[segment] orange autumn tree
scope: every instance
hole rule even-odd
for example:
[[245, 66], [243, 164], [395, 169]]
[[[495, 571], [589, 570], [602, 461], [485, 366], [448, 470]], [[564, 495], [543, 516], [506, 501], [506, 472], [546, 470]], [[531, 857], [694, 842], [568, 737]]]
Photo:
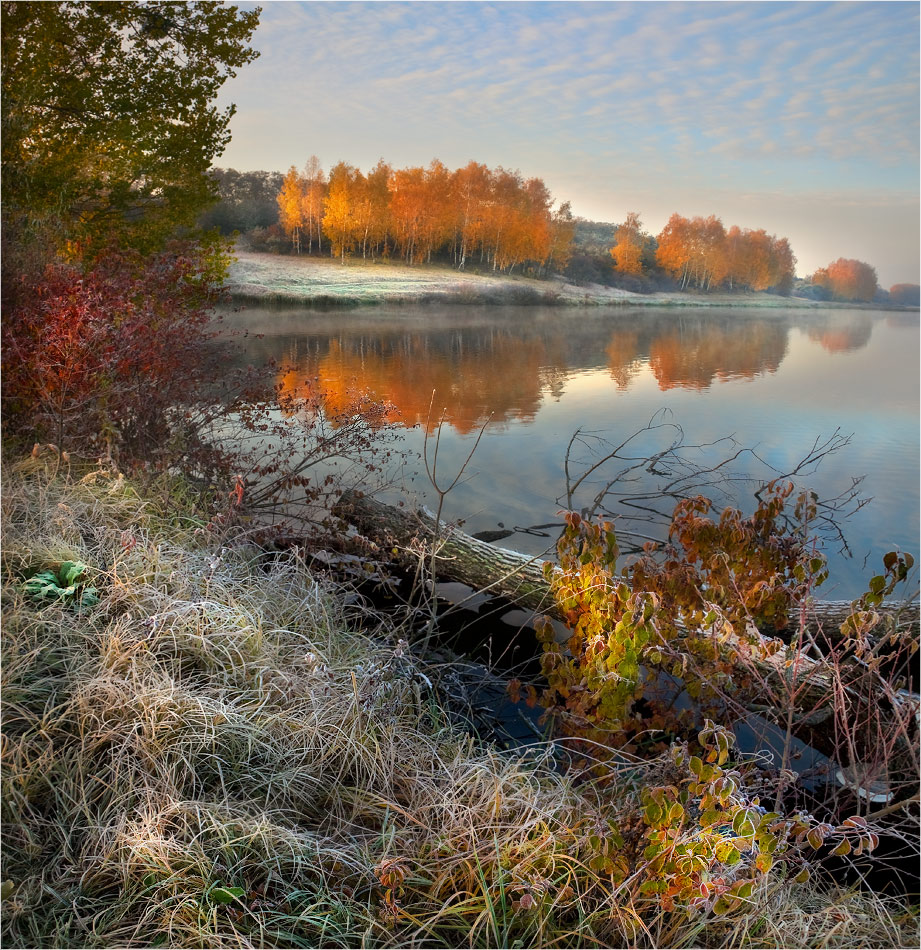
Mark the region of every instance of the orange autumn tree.
[[357, 243], [360, 247], [363, 258], [375, 258], [384, 252], [391, 225], [391, 216], [389, 183], [392, 172], [391, 167], [381, 158], [375, 167], [365, 176], [357, 173], [355, 181], [355, 230]]
[[639, 275], [643, 274], [643, 253], [645, 241], [639, 214], [635, 212], [629, 212], [624, 223], [617, 227], [615, 234], [616, 242], [610, 253], [614, 259], [614, 268], [623, 274]]
[[523, 183], [517, 172], [502, 178], [502, 184], [513, 191], [496, 204], [503, 209], [504, 233], [498, 234], [494, 254], [494, 268], [511, 273], [514, 268], [525, 261], [546, 261], [551, 251], [551, 223], [550, 208], [552, 201], [550, 194], [542, 180], [534, 178]]
[[771, 266], [770, 264], [771, 280], [769, 287], [776, 292], [787, 296], [792, 291], [795, 274], [796, 259], [787, 239], [772, 237], [770, 252]]
[[453, 172], [435, 158], [428, 167], [393, 169], [382, 160], [367, 175], [342, 161], [332, 169], [327, 182], [315, 157], [310, 158], [301, 176], [292, 167], [278, 196], [280, 221], [299, 252], [302, 230], [307, 233], [308, 252], [312, 252], [314, 235], [321, 250], [323, 235], [330, 241], [332, 255], [344, 258], [360, 250], [363, 257], [397, 253], [409, 264], [431, 261], [436, 254], [449, 256], [460, 270], [478, 253], [479, 263], [509, 274], [518, 268], [540, 274], [552, 264], [558, 270], [565, 267], [570, 255], [575, 225], [568, 202], [553, 210], [553, 199], [541, 178], [523, 179], [520, 172], [488, 168], [475, 162]]
[[693, 284], [697, 289], [708, 290], [722, 282], [727, 273], [726, 234], [720, 219], [712, 215], [706, 219], [699, 217], [688, 219], [673, 213], [666, 226], [657, 238], [656, 262], [663, 270], [678, 281], [682, 290]]
[[358, 178], [360, 173], [352, 166], [344, 162], [340, 162], [330, 171], [328, 193], [324, 201], [323, 230], [331, 243], [331, 255], [340, 257], [344, 263], [347, 254], [351, 254], [357, 242], [357, 238], [360, 228], [360, 222], [357, 216]]
[[725, 280], [730, 290], [743, 289], [762, 291], [772, 289], [781, 294], [788, 294], [792, 288], [796, 260], [786, 238], [778, 238], [761, 229], [757, 230], [741, 229], [733, 225], [726, 235], [726, 256], [727, 274]]
[[917, 284], [905, 283], [901, 283], [890, 286], [889, 293], [891, 301], [898, 304], [917, 306], [921, 300], [921, 287]]
[[691, 222], [675, 212], [657, 237], [656, 263], [665, 273], [679, 281], [682, 290], [688, 281], [691, 252], [691, 236], [690, 232]]
[[425, 170], [421, 167], [394, 170], [390, 180], [391, 208], [394, 239], [402, 257], [410, 264], [419, 259], [419, 242], [423, 240], [424, 222], [426, 213]]
[[522, 184], [520, 174], [512, 172], [500, 167], [491, 174], [490, 200], [486, 206], [483, 250], [493, 265], [493, 270], [498, 270], [506, 264], [506, 251], [510, 240], [510, 236], [515, 227], [515, 210], [514, 205]]
[[304, 194], [303, 181], [296, 168], [291, 166], [285, 177], [280, 191], [277, 197], [277, 201], [279, 208], [279, 221], [286, 235], [290, 237], [296, 253], [300, 253], [300, 232], [304, 222]]
[[552, 265], [559, 271], [565, 269], [571, 259], [573, 242], [575, 231], [575, 220], [572, 213], [570, 202], [564, 202], [551, 214], [550, 237], [550, 252], [545, 265], [548, 269]]
[[786, 238], [778, 238], [761, 229], [751, 230], [732, 226], [727, 233], [720, 219], [714, 216], [686, 218], [674, 213], [657, 239], [656, 261], [659, 267], [678, 282], [681, 289], [692, 286], [705, 291], [724, 286], [731, 290], [771, 291], [788, 295], [793, 285], [796, 259]]
[[419, 258], [431, 262], [432, 254], [441, 248], [450, 244], [454, 236], [455, 227], [452, 172], [438, 159], [433, 159], [423, 176], [423, 202], [419, 248]]
[[322, 252], [322, 221], [327, 187], [326, 176], [316, 155], [312, 155], [306, 163], [301, 180], [301, 203], [302, 225], [307, 233], [308, 253], [312, 253], [314, 236], [316, 236], [318, 251]]
[[813, 284], [824, 287], [835, 300], [868, 302], [873, 299], [878, 288], [876, 271], [872, 266], [858, 260], [839, 258], [827, 267], [817, 270], [812, 278]]
[[455, 220], [458, 233], [458, 247], [455, 258], [458, 268], [464, 270], [468, 257], [481, 242], [485, 219], [485, 209], [489, 201], [490, 187], [490, 172], [487, 166], [471, 161], [468, 165], [454, 173], [453, 187]]

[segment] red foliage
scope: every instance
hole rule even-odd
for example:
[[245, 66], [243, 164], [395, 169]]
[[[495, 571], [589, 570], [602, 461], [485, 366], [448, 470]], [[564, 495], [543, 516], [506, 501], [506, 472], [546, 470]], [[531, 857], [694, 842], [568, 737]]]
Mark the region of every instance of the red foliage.
[[182, 455], [183, 443], [196, 438], [190, 414], [212, 375], [208, 368], [208, 341], [213, 337], [208, 309], [211, 297], [202, 261], [184, 245], [174, 245], [158, 255], [142, 258], [132, 252], [109, 250], [87, 274], [69, 265], [51, 264], [39, 278], [23, 278], [9, 292], [2, 334], [4, 423], [8, 433], [51, 442], [78, 453], [117, 452], [123, 461], [161, 463], [172, 453]]
[[859, 260], [839, 258], [825, 268], [819, 269], [812, 277], [812, 283], [825, 287], [835, 299], [843, 301], [857, 301], [868, 302], [873, 300], [877, 290], [877, 274], [873, 267]]
[[918, 284], [902, 283], [891, 286], [889, 290], [890, 300], [894, 303], [918, 306], [921, 301], [921, 288]]

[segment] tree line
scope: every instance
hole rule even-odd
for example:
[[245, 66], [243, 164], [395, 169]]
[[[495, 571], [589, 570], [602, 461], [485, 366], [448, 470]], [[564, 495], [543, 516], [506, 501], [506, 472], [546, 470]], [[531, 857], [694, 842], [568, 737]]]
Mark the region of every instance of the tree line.
[[692, 287], [707, 291], [721, 286], [729, 290], [741, 289], [789, 294], [793, 286], [796, 259], [786, 238], [778, 238], [762, 230], [750, 230], [732, 226], [727, 232], [721, 220], [715, 216], [686, 218], [674, 213], [654, 241], [643, 230], [638, 214], [632, 211], [616, 231], [616, 242], [610, 251], [616, 270], [624, 274], [641, 275], [650, 271], [652, 262], [675, 281], [682, 290]]
[[607, 224], [573, 216], [567, 202], [555, 209], [543, 181], [472, 162], [452, 173], [437, 159], [428, 166], [396, 170], [382, 160], [366, 174], [342, 161], [326, 174], [315, 156], [299, 171], [293, 167], [287, 173], [214, 168], [210, 173], [222, 197], [199, 219], [203, 227], [246, 233], [253, 248], [369, 258], [390, 257], [412, 263], [436, 261], [455, 266], [545, 276], [553, 272], [577, 283], [598, 283], [640, 292], [671, 290], [774, 292], [820, 300], [857, 301], [919, 305], [919, 285], [902, 283], [885, 290], [879, 286], [875, 269], [862, 261], [840, 258], [803, 279], [795, 276], [796, 260], [788, 239], [760, 230], [725, 225], [717, 216], [687, 218], [674, 213], [659, 234], [647, 233], [637, 212], [630, 212], [621, 224]]
[[520, 172], [473, 162], [453, 171], [436, 159], [428, 165], [395, 169], [382, 159], [367, 173], [345, 162], [338, 162], [326, 176], [316, 156], [310, 157], [302, 172], [291, 166], [277, 195], [279, 222], [296, 253], [327, 250], [340, 259], [359, 254], [364, 258], [394, 257], [410, 264], [446, 259], [462, 270], [474, 259], [479, 266], [509, 274], [515, 271], [542, 274], [551, 269], [560, 270], [566, 266], [573, 230], [573, 218], [568, 202], [557, 206], [541, 178], [523, 178]]

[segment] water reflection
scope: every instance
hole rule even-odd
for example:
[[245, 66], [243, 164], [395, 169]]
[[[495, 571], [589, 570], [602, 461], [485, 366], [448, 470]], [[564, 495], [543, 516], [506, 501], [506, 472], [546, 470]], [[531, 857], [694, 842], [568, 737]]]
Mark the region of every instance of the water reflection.
[[873, 329], [873, 319], [867, 312], [855, 312], [844, 317], [832, 316], [817, 319], [808, 331], [809, 338], [817, 342], [830, 353], [834, 354], [859, 350], [869, 343]]
[[[440, 451], [445, 471], [458, 472], [471, 448], [471, 432], [492, 416], [468, 475], [447, 499], [445, 517], [465, 519], [468, 531], [495, 530], [498, 524], [528, 526], [557, 520], [565, 479], [563, 463], [573, 432], [590, 430], [620, 442], [665, 408], [692, 441], [705, 447], [731, 434], [756, 449], [759, 462], [739, 474], [763, 478], [766, 464], [778, 472], [790, 472], [818, 437], [853, 433], [852, 445], [808, 474], [810, 487], [828, 499], [849, 488], [852, 476], [866, 476], [865, 495], [875, 499], [846, 526], [855, 558], [832, 557], [835, 588], [823, 596], [849, 598], [865, 590], [866, 575], [889, 549], [917, 550], [918, 511], [918, 315], [855, 311], [633, 310], [564, 311], [534, 308], [453, 307], [329, 313], [255, 308], [228, 315], [228, 324], [251, 331], [241, 361], [260, 364], [271, 358], [285, 367], [278, 380], [289, 393], [326, 392], [333, 408], [343, 409], [357, 389], [394, 405], [389, 418], [400, 425], [398, 440], [410, 457], [422, 447], [422, 431], [405, 427], [427, 423], [433, 390], [436, 417], [447, 406]], [[404, 492], [431, 506], [425, 480], [410, 459], [400, 469], [401, 486], [389, 500], [402, 500]], [[548, 539], [518, 532], [507, 546], [542, 557]], [[717, 462], [712, 451], [701, 450], [701, 465]], [[641, 472], [636, 490], [645, 490]]]
[[[359, 324], [327, 334], [293, 337], [281, 352], [279, 381], [285, 392], [301, 395], [320, 387], [332, 409], [344, 409], [357, 389], [394, 405], [389, 420], [407, 426], [435, 424], [444, 407], [447, 421], [459, 434], [473, 431], [491, 416], [493, 424], [533, 421], [544, 399], [560, 399], [573, 375], [605, 367], [619, 390], [628, 390], [647, 366], [661, 391], [676, 389], [703, 391], [718, 383], [775, 373], [786, 355], [790, 321], [780, 318], [679, 316], [667, 315], [600, 319], [594, 315], [556, 319], [542, 315], [528, 323], [497, 321], [485, 326], [430, 327], [398, 330]], [[428, 418], [434, 392], [435, 420]]]
[[657, 336], [650, 346], [649, 361], [662, 392], [676, 387], [699, 390], [707, 389], [715, 380], [721, 382], [737, 379], [750, 379], [763, 374], [776, 372], [786, 354], [788, 333], [786, 327], [776, 322], [748, 321], [745, 326], [730, 331], [725, 327], [702, 326], [687, 332], [674, 332]]
[[[284, 361], [290, 367], [281, 373], [279, 381], [285, 392], [303, 395], [318, 385], [331, 409], [344, 410], [358, 389], [394, 406], [387, 419], [407, 426], [436, 424], [443, 407], [447, 409], [446, 420], [461, 434], [472, 431], [491, 415], [494, 422], [531, 421], [537, 414], [544, 390], [561, 386], [568, 373], [563, 336], [528, 339], [492, 329], [484, 331], [387, 335], [341, 335], [326, 340], [306, 354], [289, 351]], [[429, 418], [434, 391], [433, 419]]]

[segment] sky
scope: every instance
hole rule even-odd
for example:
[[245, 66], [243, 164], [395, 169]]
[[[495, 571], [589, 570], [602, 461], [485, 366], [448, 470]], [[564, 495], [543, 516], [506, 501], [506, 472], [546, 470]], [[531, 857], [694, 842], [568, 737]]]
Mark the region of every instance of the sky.
[[231, 144], [215, 164], [240, 170], [300, 168], [315, 153], [327, 170], [341, 159], [367, 171], [382, 157], [396, 167], [426, 165], [436, 157], [453, 169], [472, 160], [542, 178], [558, 202], [570, 201], [575, 215], [615, 223], [636, 210], [650, 233], [660, 232], [671, 213], [719, 216], [725, 225], [763, 229], [789, 239], [802, 277], [840, 257], [861, 259], [876, 267], [881, 287], [919, 279], [919, 3], [910, 2], [388, 2], [295, 2], [267, 0], [252, 44], [262, 55], [225, 85], [219, 104], [236, 103]]

